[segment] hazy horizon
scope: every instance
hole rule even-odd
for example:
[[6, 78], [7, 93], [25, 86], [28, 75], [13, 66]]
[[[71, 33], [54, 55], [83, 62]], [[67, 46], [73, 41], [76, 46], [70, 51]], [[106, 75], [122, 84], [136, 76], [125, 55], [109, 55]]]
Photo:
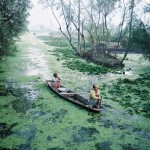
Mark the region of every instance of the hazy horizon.
[[[29, 10], [30, 16], [28, 18], [29, 23], [28, 28], [31, 31], [50, 31], [54, 30], [56, 31], [60, 30], [58, 29], [59, 27], [57, 23], [50, 10], [51, 9], [44, 9], [41, 3], [40, 5], [37, 0], [31, 0], [31, 1], [33, 5], [33, 6], [30, 11]], [[120, 22], [119, 17], [119, 13], [117, 13], [113, 16], [113, 20], [112, 18], [111, 23], [117, 26]], [[146, 3], [148, 3], [149, 0], [143, 0], [143, 4]]]

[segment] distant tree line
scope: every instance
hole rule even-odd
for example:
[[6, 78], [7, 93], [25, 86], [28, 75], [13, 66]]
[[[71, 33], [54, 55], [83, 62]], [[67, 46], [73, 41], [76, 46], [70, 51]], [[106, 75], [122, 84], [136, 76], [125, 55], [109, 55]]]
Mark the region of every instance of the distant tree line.
[[28, 14], [29, 16], [28, 10], [31, 6], [30, 0], [0, 0], [0, 55], [2, 55], [8, 53], [9, 51], [14, 49], [15, 38], [19, 37], [20, 34], [27, 29], [27, 20]]
[[[98, 48], [101, 49], [101, 47], [104, 42], [109, 45], [109, 41], [114, 41], [118, 43], [116, 48], [120, 48], [120, 45], [127, 49], [121, 61], [122, 62], [124, 61], [130, 49], [139, 49], [143, 50], [144, 54], [145, 54], [146, 58], [150, 59], [150, 48], [149, 43], [150, 45], [149, 19], [146, 21], [142, 21], [142, 15], [149, 13], [150, 9], [150, 5], [146, 4], [143, 10], [143, 14], [140, 16], [137, 15], [137, 8], [141, 4], [142, 0], [127, 0], [129, 1], [121, 0], [66, 0], [42, 0], [44, 6], [50, 8], [59, 26], [59, 29], [61, 32], [67, 39], [71, 46], [75, 51], [77, 55], [82, 55], [82, 52], [86, 50], [88, 44], [94, 51]], [[113, 20], [114, 13], [118, 13], [122, 16], [121, 21], [119, 25], [116, 30], [111, 24], [111, 20]], [[77, 42], [74, 41], [74, 33], [76, 33]], [[63, 20], [63, 24], [61, 21], [59, 20]], [[120, 10], [119, 12], [116, 10]], [[59, 16], [58, 14], [59, 11]]]

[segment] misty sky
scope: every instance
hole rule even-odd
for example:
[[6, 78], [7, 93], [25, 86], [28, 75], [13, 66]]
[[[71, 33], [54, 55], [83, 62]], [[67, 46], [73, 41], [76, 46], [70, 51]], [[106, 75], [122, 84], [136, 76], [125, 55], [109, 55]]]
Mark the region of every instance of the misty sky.
[[29, 20], [30, 24], [33, 24], [31, 25], [36, 24], [41, 24], [42, 23], [48, 25], [50, 22], [49, 18], [48, 20], [50, 13], [50, 11], [45, 9], [43, 9], [41, 4], [38, 4], [38, 0], [32, 0], [33, 7], [32, 8], [30, 11], [30, 15]]
[[[38, 4], [38, 0], [31, 0], [33, 5], [32, 9], [29, 11], [30, 15], [28, 19], [29, 23], [29, 28], [32, 28], [30, 29], [37, 27], [37, 25], [42, 25], [50, 28], [51, 27], [55, 28], [54, 27], [54, 22], [56, 26], [56, 24], [55, 21], [52, 15], [51, 14], [50, 10], [46, 9], [45, 10], [41, 4]], [[56, 28], [58, 28], [57, 26]]]
[[[29, 23], [29, 28], [32, 28], [30, 27], [34, 28], [36, 24], [37, 25], [38, 23], [38, 25], [42, 25], [50, 28], [57, 29], [58, 27], [58, 26], [55, 20], [50, 11], [50, 9], [43, 9], [43, 6], [40, 4], [38, 4], [38, 0], [31, 0], [33, 5], [32, 9], [30, 11], [30, 15], [28, 19]], [[116, 15], [116, 18], [113, 18], [115, 24], [117, 23], [116, 21], [118, 20]], [[145, 2], [150, 3], [150, 0], [143, 0], [143, 2]]]

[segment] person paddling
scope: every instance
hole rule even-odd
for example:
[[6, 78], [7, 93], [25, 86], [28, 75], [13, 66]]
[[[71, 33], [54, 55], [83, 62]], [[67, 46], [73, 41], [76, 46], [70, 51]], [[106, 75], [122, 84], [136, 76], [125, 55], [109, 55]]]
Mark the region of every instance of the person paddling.
[[102, 98], [100, 94], [100, 91], [97, 84], [95, 84], [94, 83], [93, 88], [90, 92], [90, 102], [93, 106], [97, 106], [97, 108], [102, 108], [101, 101]]

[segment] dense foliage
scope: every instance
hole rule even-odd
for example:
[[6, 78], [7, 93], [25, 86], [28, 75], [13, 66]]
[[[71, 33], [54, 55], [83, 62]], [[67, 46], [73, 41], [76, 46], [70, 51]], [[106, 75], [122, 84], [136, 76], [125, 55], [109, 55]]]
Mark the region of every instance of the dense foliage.
[[[125, 48], [126, 50], [123, 57], [120, 61], [121, 66], [131, 48], [133, 50], [143, 50], [146, 57], [149, 58], [149, 46], [148, 42], [149, 38], [148, 28], [145, 28], [148, 23], [145, 18], [146, 13], [148, 13], [150, 9], [150, 5], [140, 0], [130, 0], [126, 1], [114, 0], [94, 0], [96, 1], [87, 0], [86, 3], [82, 0], [75, 1], [55, 0], [52, 1], [48, 0], [42, 0], [43, 6], [50, 8], [51, 11], [59, 26], [59, 29], [66, 39], [67, 39], [70, 46], [80, 57], [85, 52], [90, 49], [95, 53], [96, 49], [106, 48]], [[133, 22], [137, 17], [139, 21], [144, 19], [144, 28], [140, 26], [140, 28]], [[119, 24], [115, 27], [113, 27], [114, 22], [117, 11], [120, 17]], [[107, 55], [101, 51], [102, 55], [106, 56], [105, 59], [107, 62]], [[142, 37], [137, 35], [142, 33]], [[111, 42], [115, 42], [112, 47]], [[137, 12], [138, 8], [140, 13]], [[59, 21], [63, 19], [63, 22]]]
[[1, 0], [0, 3], [0, 54], [8, 53], [8, 51], [14, 47], [15, 38], [19, 36], [23, 31], [25, 31], [27, 24], [27, 20], [26, 20], [28, 16], [29, 15], [28, 10], [29, 9], [31, 5], [30, 0]]
[[139, 22], [137, 23], [136, 23], [135, 27], [134, 25], [132, 40], [133, 48], [135, 49], [139, 49], [143, 51], [145, 58], [149, 59], [150, 61], [150, 27], [146, 25], [145, 26], [143, 22]]
[[[149, 43], [150, 39], [150, 26], [146, 23], [145, 23], [140, 20], [136, 18], [136, 15], [133, 21], [132, 33], [130, 41], [131, 41], [129, 47], [129, 49], [136, 52], [137, 50], [141, 51], [146, 59], [150, 60], [150, 41]], [[123, 47], [127, 48], [128, 46], [128, 27], [127, 25], [123, 32], [123, 37], [121, 43]]]

